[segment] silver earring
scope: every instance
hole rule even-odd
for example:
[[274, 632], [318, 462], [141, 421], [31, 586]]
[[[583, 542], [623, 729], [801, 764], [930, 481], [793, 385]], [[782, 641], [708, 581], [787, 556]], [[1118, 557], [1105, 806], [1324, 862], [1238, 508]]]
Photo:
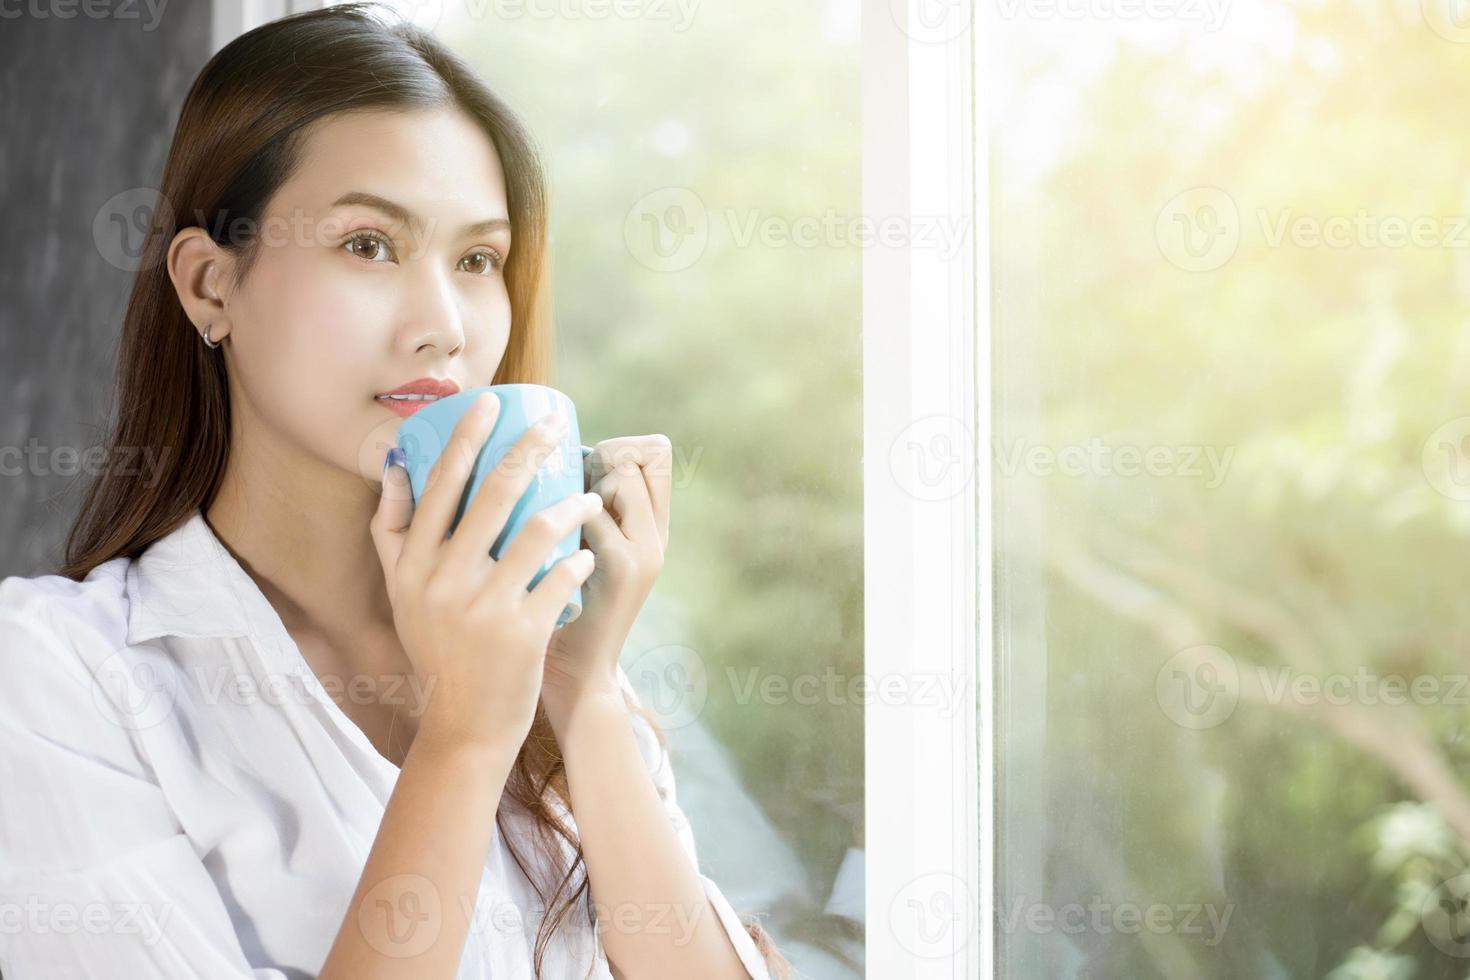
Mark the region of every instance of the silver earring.
[[212, 327], [212, 323], [207, 325], [203, 334], [203, 340], [207, 347], [212, 349], [220, 347], [220, 341], [211, 341], [209, 334]]

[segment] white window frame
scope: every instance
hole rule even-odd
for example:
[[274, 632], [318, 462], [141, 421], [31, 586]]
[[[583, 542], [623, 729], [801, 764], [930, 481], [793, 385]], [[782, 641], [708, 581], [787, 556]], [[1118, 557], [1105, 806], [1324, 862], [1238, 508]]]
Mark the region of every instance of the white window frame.
[[[865, 666], [871, 696], [865, 715], [866, 974], [888, 980], [970, 980], [993, 977], [994, 733], [987, 721], [994, 717], [991, 501], [990, 410], [987, 107], [977, 51], [991, 5], [970, 0], [862, 0], [862, 216], [875, 221], [905, 220], [910, 231], [902, 248], [878, 243], [863, 252]], [[935, 431], [935, 425], [965, 437], [955, 444], [964, 478], [942, 499], [917, 494], [902, 439]], [[248, 29], [289, 14], [328, 5], [332, 0], [213, 0], [213, 51]], [[957, 256], [936, 249], [925, 221], [962, 222], [968, 234]], [[935, 701], [925, 679], [948, 678], [957, 701]], [[965, 26], [946, 41], [927, 27], [948, 17]], [[896, 700], [883, 694], [884, 679], [913, 695]], [[943, 934], [935, 930], [945, 913], [953, 916]]]
[[[874, 247], [863, 254], [865, 672], [877, 686], [896, 676], [915, 694], [905, 703], [875, 695], [866, 712], [867, 974], [887, 980], [966, 980], [994, 976], [993, 907], [993, 733], [978, 717], [992, 718], [990, 453], [989, 369], [988, 238], [985, 107], [976, 46], [990, 5], [969, 0], [862, 0], [863, 214], [879, 223], [897, 214], [911, 221], [908, 248]], [[949, 435], [965, 477], [929, 493], [907, 443]], [[966, 248], [948, 258], [925, 237], [925, 222], [936, 217], [967, 222]], [[959, 705], [935, 706], [919, 682], [936, 676], [959, 680]]]

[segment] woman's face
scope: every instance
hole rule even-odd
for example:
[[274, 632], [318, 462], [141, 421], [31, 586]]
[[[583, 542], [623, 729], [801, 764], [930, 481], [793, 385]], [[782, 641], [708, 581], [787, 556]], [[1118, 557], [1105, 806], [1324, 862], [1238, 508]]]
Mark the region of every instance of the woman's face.
[[242, 284], [221, 281], [222, 318], [228, 321], [232, 410], [244, 452], [315, 469], [317, 463], [376, 480], [403, 416], [376, 396], [421, 378], [452, 379], [461, 389], [490, 384], [507, 346], [512, 315], [503, 268], [511, 244], [504, 176], [492, 142], [467, 116], [455, 110], [348, 114], [322, 120], [309, 132], [296, 173], [277, 191], [262, 220], [260, 252]]

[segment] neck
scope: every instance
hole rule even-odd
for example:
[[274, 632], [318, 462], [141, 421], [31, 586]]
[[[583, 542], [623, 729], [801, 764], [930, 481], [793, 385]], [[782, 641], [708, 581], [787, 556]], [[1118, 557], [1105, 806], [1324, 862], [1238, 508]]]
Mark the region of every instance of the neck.
[[218, 493], [204, 515], [216, 535], [261, 589], [292, 635], [315, 634], [340, 642], [342, 656], [369, 658], [372, 636], [396, 636], [381, 563], [368, 526], [378, 503], [376, 488], [359, 476], [314, 459], [275, 452], [261, 453], [236, 441]]

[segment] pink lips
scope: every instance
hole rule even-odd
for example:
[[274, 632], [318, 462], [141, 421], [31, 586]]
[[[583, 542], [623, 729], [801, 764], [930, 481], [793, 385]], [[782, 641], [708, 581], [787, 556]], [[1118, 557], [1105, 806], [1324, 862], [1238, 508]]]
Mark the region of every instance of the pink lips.
[[[459, 383], [449, 378], [421, 377], [377, 396], [376, 400], [401, 417], [408, 417], [432, 401], [458, 393], [461, 389]], [[415, 396], [433, 396], [435, 397], [391, 398], [388, 395]]]
[[428, 400], [394, 400], [380, 397], [377, 401], [396, 414], [402, 417], [410, 416], [432, 402]]

